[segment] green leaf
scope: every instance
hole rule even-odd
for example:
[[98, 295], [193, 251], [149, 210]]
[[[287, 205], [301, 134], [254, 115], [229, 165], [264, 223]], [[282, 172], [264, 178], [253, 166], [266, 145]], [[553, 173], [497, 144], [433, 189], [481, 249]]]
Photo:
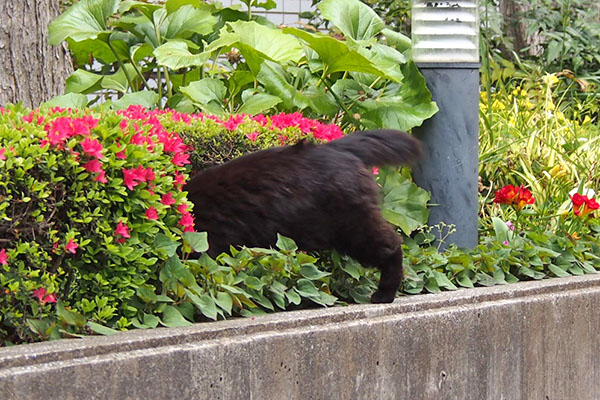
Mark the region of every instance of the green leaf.
[[174, 306], [166, 306], [162, 314], [162, 325], [169, 327], [178, 327], [189, 326], [193, 324], [184, 318], [179, 310]]
[[330, 273], [319, 270], [315, 265], [311, 264], [305, 264], [300, 267], [300, 274], [305, 278], [306, 278], [310, 280], [319, 280], [327, 276], [331, 275]]
[[66, 84], [65, 93], [80, 93], [84, 94], [91, 93], [100, 89], [99, 82], [103, 79], [102, 75], [100, 75], [80, 69], [78, 69], [66, 79]]
[[221, 80], [210, 78], [205, 78], [200, 80], [192, 82], [188, 86], [180, 87], [180, 91], [196, 104], [200, 106], [203, 111], [220, 115], [224, 113], [222, 106], [225, 95], [227, 90], [224, 84]]
[[503, 243], [503, 242], [508, 240], [509, 227], [507, 225], [504, 221], [497, 217], [491, 217], [492, 221], [494, 230], [495, 231], [496, 239], [499, 243]]
[[187, 42], [182, 40], [172, 40], [154, 49], [153, 54], [156, 58], [158, 64], [166, 66], [173, 70], [177, 70], [183, 68], [195, 66], [203, 66], [206, 61], [210, 58], [211, 54], [208, 52], [203, 52], [198, 54], [194, 54], [189, 51]]
[[90, 321], [88, 321], [87, 324], [88, 328], [92, 330], [94, 332], [101, 335], [112, 335], [118, 333], [118, 331], [100, 324]]
[[258, 278], [254, 276], [247, 276], [244, 280], [244, 284], [249, 288], [257, 290], [261, 290], [264, 286], [265, 284]]
[[295, 242], [291, 239], [287, 237], [277, 234], [277, 238], [276, 247], [281, 250], [288, 251], [294, 251], [298, 249], [298, 248]]
[[282, 102], [282, 101], [279, 97], [264, 93], [258, 92], [258, 93], [253, 89], [248, 89], [242, 93], [242, 103], [241, 107], [236, 112], [240, 114], [244, 114], [255, 115], [261, 113], [269, 109]]
[[294, 288], [292, 288], [285, 292], [285, 295], [288, 300], [291, 304], [298, 305], [301, 303], [301, 298], [298, 293]]
[[187, 296], [203, 315], [213, 320], [217, 320], [217, 316], [218, 314], [215, 301], [211, 296], [205, 293], [199, 296], [186, 289], [185, 291]]
[[162, 233], [160, 233], [155, 236], [154, 243], [154, 248], [165, 251], [166, 255], [170, 257], [174, 256], [179, 246], [179, 243]]
[[401, 52], [405, 52], [407, 50], [411, 48], [412, 44], [411, 39], [399, 32], [394, 31], [388, 28], [384, 28], [381, 32], [385, 37], [385, 42], [388, 46], [392, 47]]
[[322, 87], [318, 87], [314, 85], [306, 87], [302, 93], [304, 97], [303, 99], [306, 101], [312, 110], [321, 115], [332, 116], [338, 112], [340, 108], [333, 95]]
[[271, 94], [282, 100], [284, 110], [303, 109], [308, 105], [308, 103], [303, 94], [287, 81], [284, 69], [278, 64], [269, 60], [262, 62], [260, 67], [260, 71], [256, 77], [259, 82], [264, 85], [265, 89]]
[[[110, 75], [105, 75], [102, 79], [101, 84], [102, 88], [106, 89], [110, 89], [124, 93], [128, 92], [129, 87], [129, 83], [127, 79], [127, 75], [131, 78], [136, 76], [135, 68], [130, 64], [124, 64], [125, 69], [121, 68], [114, 74]], [[127, 74], [125, 73], [126, 69]]]
[[195, 252], [205, 252], [209, 249], [208, 238], [207, 232], [184, 232], [183, 235], [184, 240], [186, 241]]
[[381, 189], [383, 199], [382, 210], [382, 214], [387, 221], [401, 228], [406, 235], [410, 235], [413, 231], [427, 222], [429, 214], [427, 207], [427, 203], [430, 199], [430, 194], [403, 176], [395, 168], [380, 168], [379, 173], [378, 180], [382, 187]]
[[120, 0], [81, 0], [73, 5], [57, 18], [49, 24], [49, 42], [53, 45], [58, 45], [67, 38], [71, 38], [75, 41], [81, 41], [87, 39], [95, 39], [100, 36], [104, 40], [108, 37], [109, 31], [107, 25], [108, 18], [115, 14], [117, 11]]
[[87, 322], [86, 318], [80, 314], [74, 311], [66, 310], [62, 302], [60, 300], [56, 305], [56, 311], [57, 315], [63, 323], [68, 324], [66, 325], [76, 326], [81, 328], [85, 326]]
[[112, 102], [113, 109], [125, 109], [132, 105], [140, 105], [148, 109], [153, 109], [158, 105], [159, 97], [158, 93], [151, 91], [144, 90], [132, 93], [128, 93], [124, 95], [119, 99]]
[[373, 9], [364, 3], [358, 0], [325, 0], [317, 4], [323, 18], [331, 22], [347, 37], [356, 40], [368, 40], [374, 37], [384, 29], [385, 24]]
[[313, 299], [319, 297], [319, 292], [312, 281], [302, 278], [297, 281], [295, 289], [301, 296]]
[[326, 69], [326, 73], [331, 74], [337, 72], [345, 72], [343, 71], [370, 73], [375, 75], [384, 77], [387, 75], [375, 66], [371, 61], [366, 58], [357, 51], [352, 49], [345, 43], [330, 36], [322, 34], [314, 34], [295, 28], [287, 27], [289, 28], [283, 28], [283, 32], [292, 34], [306, 41], [310, 47], [317, 52]]
[[217, 21], [216, 17], [211, 15], [210, 11], [196, 8], [190, 5], [184, 5], [168, 15], [162, 36], [167, 39], [180, 38], [188, 38], [194, 34], [206, 35], [213, 32], [213, 27]]
[[549, 263], [548, 268], [555, 276], [560, 277], [567, 277], [572, 275], [570, 274], [562, 268], [561, 267], [554, 264], [550, 264]]
[[87, 108], [88, 100], [87, 95], [75, 93], [68, 93], [68, 94], [57, 96], [43, 104], [48, 107], [57, 107], [79, 109]]
[[[245, 46], [239, 46], [240, 51], [245, 57], [248, 49], [252, 49], [260, 54], [261, 61], [267, 59], [282, 64], [289, 62], [296, 63], [303, 57], [303, 47], [296, 37], [284, 33], [279, 29], [273, 29], [253, 21], [237, 21], [227, 24], [237, 35], [238, 44], [242, 44]], [[258, 70], [257, 65], [250, 65], [250, 68], [256, 73]], [[251, 55], [256, 57], [256, 54]]]
[[217, 293], [215, 301], [218, 306], [229, 315], [231, 315], [233, 306], [233, 301], [232, 297], [229, 293], [223, 292], [217, 292]]

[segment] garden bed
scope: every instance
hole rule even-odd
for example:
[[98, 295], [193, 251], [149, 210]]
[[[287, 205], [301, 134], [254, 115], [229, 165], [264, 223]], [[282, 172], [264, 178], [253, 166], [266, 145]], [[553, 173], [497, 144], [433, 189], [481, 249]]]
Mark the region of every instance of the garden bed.
[[292, 312], [194, 325], [189, 327], [131, 331], [107, 336], [24, 345], [0, 350], [0, 381], [4, 398], [185, 398], [236, 399], [249, 398], [272, 399], [432, 398], [441, 399], [526, 398], [568, 398], [593, 399], [600, 390], [600, 362], [597, 357], [600, 317], [596, 310], [600, 297], [600, 275], [587, 275], [419, 296], [402, 297], [390, 305], [364, 305]]

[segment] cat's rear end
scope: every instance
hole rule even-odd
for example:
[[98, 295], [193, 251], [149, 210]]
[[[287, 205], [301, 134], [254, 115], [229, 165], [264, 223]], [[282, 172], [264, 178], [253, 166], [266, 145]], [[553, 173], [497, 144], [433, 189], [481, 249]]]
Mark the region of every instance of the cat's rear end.
[[371, 167], [412, 163], [421, 153], [421, 144], [409, 135], [396, 131], [369, 131], [353, 134], [326, 144], [318, 145], [302, 142], [293, 146], [269, 149], [246, 155], [217, 167], [210, 168], [194, 176], [186, 186], [188, 197], [194, 204], [195, 230], [208, 232], [209, 254], [215, 256], [229, 249], [230, 245], [244, 245], [250, 247], [273, 247], [278, 233], [294, 239], [301, 250], [335, 249], [354, 258], [362, 264], [379, 268], [382, 272], [379, 287], [372, 297], [372, 302], [392, 302], [402, 279], [402, 262], [401, 239], [381, 215], [378, 186], [372, 176]]

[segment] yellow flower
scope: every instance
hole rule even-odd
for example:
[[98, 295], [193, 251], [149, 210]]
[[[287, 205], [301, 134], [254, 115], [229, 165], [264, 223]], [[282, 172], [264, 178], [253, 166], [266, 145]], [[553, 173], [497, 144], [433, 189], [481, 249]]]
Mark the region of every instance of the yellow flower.
[[544, 83], [550, 87], [554, 85], [559, 81], [555, 74], [547, 74], [542, 77]]

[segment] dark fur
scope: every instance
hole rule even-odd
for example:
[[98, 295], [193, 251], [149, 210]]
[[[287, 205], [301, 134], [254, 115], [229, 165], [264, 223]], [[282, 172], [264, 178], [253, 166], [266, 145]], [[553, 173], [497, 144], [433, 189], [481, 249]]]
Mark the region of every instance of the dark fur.
[[380, 210], [379, 188], [373, 178], [371, 167], [411, 163], [421, 155], [421, 145], [417, 140], [402, 132], [387, 130], [379, 130], [352, 134], [323, 145], [302, 142], [293, 146], [272, 148], [246, 155], [219, 166], [210, 168], [194, 176], [185, 187], [189, 198], [194, 204], [195, 227], [197, 231], [208, 231], [209, 255], [215, 256], [229, 249], [229, 245], [244, 245], [250, 247], [273, 247], [278, 233], [294, 239], [301, 250], [313, 250], [334, 249], [352, 257], [364, 265], [380, 268], [381, 279], [377, 290], [371, 298], [373, 303], [392, 302], [402, 279], [402, 259], [401, 240], [394, 228], [383, 219]]

